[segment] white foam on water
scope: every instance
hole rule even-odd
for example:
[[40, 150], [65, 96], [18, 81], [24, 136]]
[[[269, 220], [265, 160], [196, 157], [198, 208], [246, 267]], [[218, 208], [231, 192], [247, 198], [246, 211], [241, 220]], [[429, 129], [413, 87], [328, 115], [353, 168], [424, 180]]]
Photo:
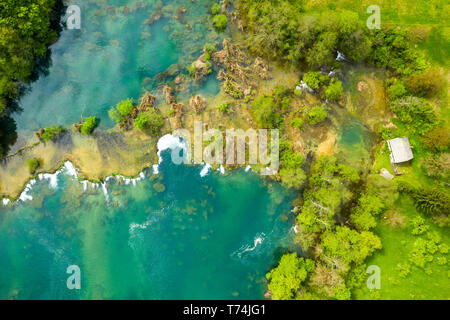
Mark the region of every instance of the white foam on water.
[[159, 174], [159, 169], [158, 164], [154, 164], [152, 167], [154, 175], [155, 174]]
[[3, 198], [2, 201], [4, 206], [6, 206], [10, 203], [10, 199], [7, 198]]
[[304, 83], [302, 79], [300, 82], [300, 87], [298, 87], [304, 90], [306, 90], [311, 93], [315, 91], [309, 87], [305, 82]]
[[88, 187], [88, 182], [89, 181], [85, 180], [81, 182], [83, 185], [83, 192], [86, 192]]
[[106, 183], [103, 183], [101, 184], [104, 195], [107, 202], [109, 202], [109, 196], [108, 191], [106, 187]]
[[57, 179], [58, 175], [61, 172], [57, 171], [53, 174], [46, 173], [40, 174], [38, 176], [39, 180], [43, 180], [44, 179], [49, 180], [49, 183], [52, 188], [56, 189], [58, 185]]
[[64, 164], [64, 168], [65, 168], [68, 175], [75, 177], [77, 177], [77, 171], [76, 169], [70, 161], [66, 161]]
[[253, 240], [253, 245], [245, 245], [243, 246], [238, 250], [231, 255], [236, 255], [240, 258], [245, 253], [251, 252], [253, 251], [259, 246], [263, 243], [266, 237], [265, 233], [262, 232], [257, 234], [256, 235]]
[[206, 176], [209, 172], [209, 171], [211, 168], [212, 167], [208, 164], [205, 164], [200, 173], [201, 178], [202, 177]]
[[220, 166], [217, 170], [223, 175], [224, 175], [226, 170], [225, 169], [222, 164], [221, 166], [220, 164]]
[[337, 54], [336, 61], [346, 61], [346, 59], [343, 53], [339, 51], [337, 51]]
[[251, 167], [250, 165], [247, 165], [246, 169], [245, 167], [245, 172], [247, 172], [253, 169]]
[[184, 141], [181, 137], [172, 135], [173, 134], [166, 134], [159, 139], [157, 143], [157, 147], [158, 151], [157, 150], [158, 160], [159, 158], [158, 163], [162, 163], [161, 152], [164, 150], [170, 149], [173, 150], [179, 148], [183, 150], [183, 154], [186, 154], [187, 150], [186, 145]]

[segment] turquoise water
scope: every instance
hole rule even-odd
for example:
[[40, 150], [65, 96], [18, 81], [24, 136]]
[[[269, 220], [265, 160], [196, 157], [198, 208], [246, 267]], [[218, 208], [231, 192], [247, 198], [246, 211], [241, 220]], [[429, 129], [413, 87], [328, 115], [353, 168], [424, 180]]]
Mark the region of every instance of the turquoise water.
[[[0, 208], [0, 299], [119, 299], [262, 299], [265, 288], [265, 275], [276, 262], [280, 255], [292, 246], [292, 215], [289, 211], [296, 194], [288, 192], [277, 183], [264, 181], [258, 174], [241, 170], [228, 172], [223, 176], [217, 172], [211, 172], [205, 177], [200, 176], [201, 167], [177, 166], [167, 159], [161, 163], [158, 176], [147, 170], [145, 179], [128, 185], [112, 180], [107, 183], [107, 198], [100, 187], [95, 189], [90, 185], [84, 193], [82, 183], [63, 172], [58, 177], [56, 189], [50, 186], [47, 180], [38, 181], [29, 193], [34, 199], [8, 208]], [[81, 272], [81, 290], [69, 290], [66, 285], [68, 265], [79, 265]], [[165, 185], [165, 191], [155, 191], [155, 186]]]
[[[186, 74], [185, 67], [200, 56], [204, 44], [220, 42], [229, 33], [219, 34], [214, 30], [208, 10], [215, 0], [198, 0], [194, 2], [190, 0], [159, 1], [155, 0], [139, 1], [133, 0], [117, 1], [87, 1], [75, 0], [70, 3], [79, 5], [81, 10], [81, 30], [64, 30], [61, 34], [58, 42], [51, 46], [51, 65], [46, 76], [41, 76], [36, 82], [32, 83], [28, 91], [21, 99], [20, 104], [24, 112], [15, 114], [15, 118], [19, 132], [25, 130], [35, 131], [49, 125], [61, 125], [68, 126], [80, 120], [81, 116], [93, 115], [101, 118], [100, 127], [109, 128], [114, 125], [106, 113], [109, 109], [123, 99], [132, 98], [136, 101], [147, 89], [157, 95], [157, 87], [164, 83], [170, 85], [177, 74]], [[187, 98], [195, 92], [200, 92], [205, 95], [215, 95], [218, 91], [219, 87], [214, 75], [210, 75], [204, 84], [187, 86], [187, 91], [180, 93], [183, 98]], [[161, 19], [150, 25], [144, 23], [156, 12], [161, 13]], [[162, 78], [157, 76], [169, 69], [171, 76]], [[186, 13], [180, 13], [181, 8], [186, 8]]]

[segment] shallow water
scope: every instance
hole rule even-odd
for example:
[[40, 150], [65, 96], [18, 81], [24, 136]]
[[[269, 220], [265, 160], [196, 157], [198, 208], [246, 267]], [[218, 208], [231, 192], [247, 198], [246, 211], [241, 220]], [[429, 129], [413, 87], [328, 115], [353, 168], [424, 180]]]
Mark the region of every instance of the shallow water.
[[[64, 171], [58, 176], [56, 189], [47, 180], [37, 181], [29, 193], [33, 200], [0, 210], [0, 299], [86, 299], [120, 298], [141, 299], [262, 299], [265, 288], [264, 276], [276, 262], [280, 254], [292, 246], [292, 216], [289, 212], [295, 194], [286, 191], [278, 183], [265, 183], [258, 174], [241, 170], [227, 172], [225, 176], [211, 171], [204, 177], [200, 176], [201, 167], [176, 166], [169, 160], [160, 163], [158, 175], [153, 175], [151, 169], [147, 170], [145, 179], [133, 185], [110, 180], [106, 185], [107, 197], [100, 186], [94, 189], [90, 184], [84, 193], [83, 185]], [[68, 290], [66, 268], [70, 265], [78, 265], [81, 270], [81, 290]]]
[[[163, 82], [170, 83], [174, 77], [160, 79], [155, 77], [170, 68], [186, 74], [185, 67], [200, 55], [204, 44], [219, 42], [228, 34], [219, 34], [214, 31], [208, 11], [214, 0], [198, 0], [194, 3], [189, 0], [159, 1], [155, 0], [139, 1], [134, 0], [120, 1], [83, 1], [77, 0], [70, 3], [80, 5], [81, 13], [81, 30], [63, 30], [58, 41], [52, 46], [51, 65], [46, 76], [41, 76], [36, 82], [32, 83], [28, 91], [19, 101], [24, 112], [14, 115], [19, 130], [35, 130], [50, 125], [61, 125], [68, 126], [80, 120], [81, 116], [96, 116], [101, 119], [100, 126], [108, 129], [114, 125], [107, 115], [108, 110], [122, 100], [132, 98], [136, 101], [147, 90], [154, 92]], [[205, 84], [192, 88], [206, 95], [215, 95], [218, 91], [218, 83], [214, 76], [210, 75]], [[144, 23], [156, 12], [162, 12], [162, 18], [150, 25]], [[175, 17], [178, 8], [186, 8], [187, 12]], [[139, 3], [145, 4], [145, 8], [137, 9]], [[182, 93], [186, 97], [194, 91]], [[126, 5], [130, 13], [125, 12]]]

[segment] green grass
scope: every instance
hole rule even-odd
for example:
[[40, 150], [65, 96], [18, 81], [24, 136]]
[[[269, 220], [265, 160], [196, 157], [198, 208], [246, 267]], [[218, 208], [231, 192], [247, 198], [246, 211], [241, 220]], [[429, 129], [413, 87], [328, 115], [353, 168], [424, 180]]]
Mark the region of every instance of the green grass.
[[[442, 228], [433, 223], [431, 219], [418, 212], [415, 207], [411, 198], [403, 196], [396, 203], [396, 210], [403, 217], [406, 224], [404, 227], [393, 227], [386, 223], [386, 219], [382, 218], [375, 230], [375, 232], [382, 240], [383, 249], [374, 254], [367, 262], [367, 265], [376, 265], [380, 267], [381, 271], [381, 289], [371, 291], [365, 286], [355, 291], [355, 298], [360, 299], [450, 299], [450, 286], [449, 269], [448, 265], [438, 265], [434, 261], [427, 264], [426, 268], [433, 273], [428, 274], [422, 269], [415, 267], [411, 267], [411, 273], [405, 278], [401, 277], [397, 265], [406, 263], [414, 242], [418, 237], [424, 237], [424, 235], [416, 236], [411, 233], [412, 228], [408, 222], [417, 215], [423, 216], [430, 227], [428, 232], [433, 231], [438, 232], [442, 239], [442, 243], [449, 243], [450, 237], [450, 233], [448, 228]], [[435, 259], [438, 256], [443, 256], [440, 254], [435, 254]], [[446, 258], [449, 259], [448, 253]]]
[[433, 63], [439, 64], [443, 66], [448, 66], [450, 54], [450, 25], [447, 18], [450, 14], [450, 6], [446, 0], [398, 0], [394, 1], [378, 0], [341, 0], [337, 2], [330, 0], [307, 0], [305, 3], [305, 9], [309, 12], [319, 12], [331, 9], [344, 9], [357, 12], [362, 21], [366, 21], [369, 16], [366, 12], [368, 5], [376, 5], [380, 6], [381, 24], [384, 25], [410, 27], [415, 34], [414, 28], [421, 27], [428, 27], [428, 37], [423, 41], [418, 43], [418, 48], [424, 51], [427, 57], [431, 59]]

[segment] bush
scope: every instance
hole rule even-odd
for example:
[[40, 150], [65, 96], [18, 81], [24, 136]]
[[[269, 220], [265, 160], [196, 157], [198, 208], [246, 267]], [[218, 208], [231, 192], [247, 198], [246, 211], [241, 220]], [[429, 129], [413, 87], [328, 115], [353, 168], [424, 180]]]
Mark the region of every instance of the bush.
[[279, 173], [281, 178], [281, 180], [282, 184], [288, 188], [299, 189], [301, 189], [305, 183], [307, 178], [305, 172], [300, 168], [282, 168]]
[[403, 122], [409, 130], [418, 134], [422, 135], [431, 129], [435, 126], [437, 122], [437, 118], [431, 105], [426, 101], [417, 97], [407, 96], [395, 101], [391, 104], [391, 108], [401, 122]]
[[298, 129], [303, 129], [303, 119], [299, 117], [294, 118], [291, 122], [291, 126]]
[[424, 97], [432, 97], [439, 93], [445, 81], [440, 71], [430, 68], [427, 71], [410, 77], [405, 80], [406, 88], [412, 93], [417, 96]]
[[327, 108], [323, 105], [322, 106], [318, 106], [312, 107], [308, 113], [307, 114], [308, 122], [312, 125], [314, 125], [323, 121], [327, 118], [328, 114], [327, 112]]
[[390, 86], [389, 87], [387, 91], [388, 97], [392, 100], [394, 100], [406, 95], [407, 93], [407, 91], [402, 81], [401, 80], [397, 80]]
[[33, 158], [30, 158], [26, 159], [26, 164], [28, 169], [31, 174], [34, 174], [37, 169], [39, 168], [40, 164], [40, 163], [39, 159]]
[[439, 189], [435, 188], [433, 189], [422, 189], [413, 195], [417, 208], [422, 211], [428, 214], [441, 214], [443, 213], [448, 214], [450, 211], [450, 196], [445, 192]]
[[227, 103], [223, 102], [225, 103], [220, 103], [218, 106], [218, 108], [220, 112], [228, 114], [232, 113], [232, 110], [229, 103]]
[[220, 4], [216, 3], [214, 3], [211, 8], [211, 13], [214, 15], [216, 15], [220, 13], [221, 9], [221, 8]]
[[443, 153], [439, 155], [431, 155], [423, 160], [423, 165], [427, 175], [433, 178], [440, 178], [444, 180], [450, 179], [450, 153]]
[[227, 16], [223, 14], [218, 14], [213, 17], [213, 23], [215, 27], [218, 31], [222, 31], [225, 30], [226, 26], [227, 26], [228, 20]]
[[85, 118], [80, 128], [80, 131], [82, 134], [89, 135], [93, 132], [98, 123], [96, 118], [94, 115], [93, 117], [89, 117]]
[[157, 113], [155, 109], [152, 108], [140, 114], [134, 121], [136, 128], [143, 131], [151, 134], [152, 135], [157, 135], [164, 124], [165, 121], [159, 113]]
[[429, 131], [421, 138], [421, 142], [428, 148], [437, 151], [444, 151], [449, 148], [450, 144], [450, 132], [446, 129], [442, 127], [437, 127]]
[[215, 51], [215, 47], [213, 45], [209, 44], [205, 44], [203, 50], [206, 53], [211, 54]]
[[331, 102], [337, 101], [343, 93], [342, 81], [336, 80], [333, 79], [329, 85], [325, 90], [325, 97]]
[[61, 126], [51, 126], [41, 130], [43, 131], [40, 137], [41, 140], [45, 142], [51, 141], [55, 141], [59, 136], [60, 134], [64, 132], [64, 128]]
[[305, 73], [303, 76], [303, 80], [308, 86], [310, 88], [314, 90], [316, 90], [325, 82], [330, 80], [327, 76], [323, 75], [318, 71], [312, 71]]
[[280, 115], [276, 109], [276, 104], [272, 96], [262, 95], [258, 97], [253, 101], [253, 116], [258, 123], [263, 127], [268, 129], [271, 128], [276, 128], [280, 125], [282, 120]]
[[120, 123], [127, 119], [131, 114], [134, 108], [133, 104], [133, 100], [129, 98], [118, 103], [116, 107], [114, 109], [114, 107], [109, 110], [108, 114], [112, 120], [113, 120], [117, 123]]

